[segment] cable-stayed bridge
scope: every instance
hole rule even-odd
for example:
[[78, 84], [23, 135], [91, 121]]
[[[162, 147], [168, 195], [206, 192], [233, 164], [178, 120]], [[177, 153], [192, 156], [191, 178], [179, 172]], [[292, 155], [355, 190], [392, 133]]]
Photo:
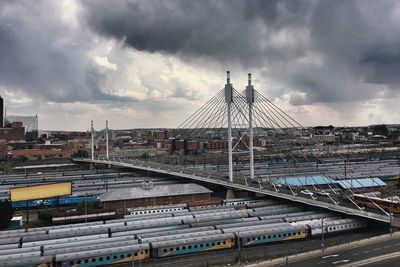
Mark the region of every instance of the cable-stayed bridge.
[[[94, 132], [92, 124], [92, 155], [90, 159], [75, 159], [75, 161], [97, 164], [103, 164], [140, 170], [220, 185], [236, 190], [244, 190], [260, 194], [272, 196], [345, 213], [385, 222], [400, 227], [400, 221], [389, 211], [374, 201], [374, 195], [367, 194], [363, 184], [351, 170], [354, 166], [344, 166], [344, 178], [340, 171], [330, 173], [330, 179], [325, 177], [324, 167], [329, 163], [318, 165], [318, 162], [325, 162], [315, 153], [304, 153], [312, 149], [313, 141], [293, 133], [302, 131], [302, 125], [253, 88], [250, 73], [248, 77], [248, 83], [244, 91], [240, 92], [234, 88], [230, 80], [230, 73], [227, 71], [227, 81], [225, 87], [180, 125], [169, 133], [171, 140], [171, 154], [177, 157], [186, 155], [186, 150], [181, 148], [176, 144], [189, 141], [195, 142], [205, 156], [209, 147], [206, 145], [218, 141], [225, 153], [219, 153], [220, 158], [224, 158], [223, 170], [214, 164], [190, 167], [178, 163], [168, 164], [145, 161], [123, 157], [110, 157], [108, 150], [103, 158], [94, 156]], [[272, 164], [263, 165], [265, 175], [260, 175], [260, 164], [256, 158], [266, 154], [273, 158], [290, 158], [294, 160], [293, 166], [285, 167], [282, 172], [276, 172]], [[376, 211], [368, 210], [354, 202], [352, 197], [355, 193], [363, 196], [376, 207]], [[351, 180], [351, 185], [344, 191], [336, 182], [341, 179]], [[290, 183], [285, 182], [289, 179], [295, 179], [300, 187], [313, 188], [313, 192], [307, 189], [302, 190]], [[394, 195], [384, 186], [377, 184], [380, 189], [388, 195]], [[104, 134], [108, 148], [108, 124]], [[247, 171], [234, 171], [239, 164]], [[261, 137], [266, 144], [258, 145]], [[296, 164], [298, 157], [302, 160]], [[313, 159], [317, 159], [317, 164], [314, 163]]]

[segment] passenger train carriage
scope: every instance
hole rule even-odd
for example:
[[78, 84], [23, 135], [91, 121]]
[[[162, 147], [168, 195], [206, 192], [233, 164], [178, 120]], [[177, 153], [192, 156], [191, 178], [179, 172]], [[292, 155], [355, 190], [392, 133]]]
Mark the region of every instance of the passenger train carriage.
[[267, 229], [256, 230], [240, 232], [237, 235], [241, 246], [244, 247], [275, 242], [299, 239], [306, 239], [309, 233], [309, 230], [307, 226], [292, 226], [290, 227]]
[[203, 237], [198, 237], [185, 239], [181, 239], [169, 241], [160, 241], [151, 243], [152, 250], [153, 252], [153, 256], [157, 258], [187, 254], [214, 250], [227, 249], [235, 247], [235, 235], [231, 233], [232, 234], [223, 234], [211, 235]]

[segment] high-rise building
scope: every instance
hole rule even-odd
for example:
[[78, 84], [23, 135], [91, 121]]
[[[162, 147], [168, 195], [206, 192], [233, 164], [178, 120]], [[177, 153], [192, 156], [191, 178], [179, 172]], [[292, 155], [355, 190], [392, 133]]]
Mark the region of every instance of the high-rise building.
[[38, 117], [37, 115], [33, 116], [16, 116], [12, 115], [10, 116], [6, 116], [5, 118], [8, 122], [12, 124], [14, 122], [22, 122], [22, 126], [25, 127], [25, 131], [27, 132], [31, 132], [38, 131]]
[[4, 127], [4, 116], [3, 112], [4, 108], [3, 98], [0, 95], [0, 128]]

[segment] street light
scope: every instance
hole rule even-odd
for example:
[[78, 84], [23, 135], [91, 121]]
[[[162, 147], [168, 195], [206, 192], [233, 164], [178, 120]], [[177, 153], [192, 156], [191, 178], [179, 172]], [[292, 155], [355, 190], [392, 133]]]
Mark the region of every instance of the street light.
[[391, 199], [391, 203], [389, 211], [390, 221], [390, 228], [389, 230], [390, 232], [391, 237], [393, 232], [392, 229], [392, 221], [393, 217], [392, 219], [393, 204], [393, 195], [392, 193]]
[[323, 252], [325, 248], [324, 247], [324, 224], [323, 226], [324, 217], [322, 217], [321, 220], [321, 247]]

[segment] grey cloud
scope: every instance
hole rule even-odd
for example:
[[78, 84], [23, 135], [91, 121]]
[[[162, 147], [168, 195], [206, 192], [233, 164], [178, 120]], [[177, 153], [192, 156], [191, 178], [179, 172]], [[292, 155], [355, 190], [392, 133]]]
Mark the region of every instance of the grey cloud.
[[[307, 94], [307, 100], [293, 101], [293, 104], [323, 102], [349, 102], [373, 98], [378, 90], [374, 85], [386, 85], [396, 91], [400, 82], [399, 68], [400, 18], [396, 17], [394, 12], [397, 1], [280, 1], [157, 1], [159, 0], [117, 2], [112, 5], [107, 1], [83, 1], [87, 20], [91, 28], [103, 35], [121, 40], [129, 47], [140, 50], [173, 54], [183, 58], [208, 57], [227, 65], [237, 61], [245, 68], [266, 69], [258, 73], [288, 87], [286, 91], [299, 90]], [[320, 57], [322, 64], [318, 65], [293, 63], [310, 53], [314, 53]], [[293, 36], [280, 36], [285, 29], [288, 34], [304, 34], [304, 40], [292, 40], [290, 44], [279, 46], [280, 39]], [[271, 45], [271, 40], [277, 40], [277, 45]]]
[[301, 4], [305, 1], [291, 1], [287, 2], [277, 1], [186, 1], [182, 0], [172, 1], [156, 1], [117, 1], [111, 7], [108, 1], [83, 1], [86, 11], [86, 15], [90, 26], [99, 33], [122, 40], [128, 45], [138, 50], [143, 50], [151, 52], [162, 52], [176, 54], [182, 56], [204, 56], [224, 61], [239, 61], [244, 64], [252, 65], [255, 60], [263, 62], [265, 58], [259, 58], [258, 55], [267, 53], [270, 60], [280, 60], [302, 52], [297, 49], [282, 51], [276, 48], [264, 47], [265, 43], [259, 40], [259, 35], [266, 32], [292, 26], [302, 20], [301, 16], [309, 6]]
[[46, 1], [38, 1], [32, 5], [28, 5], [29, 2], [20, 1], [16, 2], [12, 1], [3, 3], [0, 14], [0, 85], [14, 90], [21, 90], [35, 99], [43, 99], [47, 101], [64, 103], [80, 101], [85, 102], [126, 101], [126, 98], [108, 94], [103, 86], [105, 77], [87, 58], [85, 54], [89, 48], [92, 41], [85, 31], [77, 32], [71, 30], [60, 22], [56, 2]]

